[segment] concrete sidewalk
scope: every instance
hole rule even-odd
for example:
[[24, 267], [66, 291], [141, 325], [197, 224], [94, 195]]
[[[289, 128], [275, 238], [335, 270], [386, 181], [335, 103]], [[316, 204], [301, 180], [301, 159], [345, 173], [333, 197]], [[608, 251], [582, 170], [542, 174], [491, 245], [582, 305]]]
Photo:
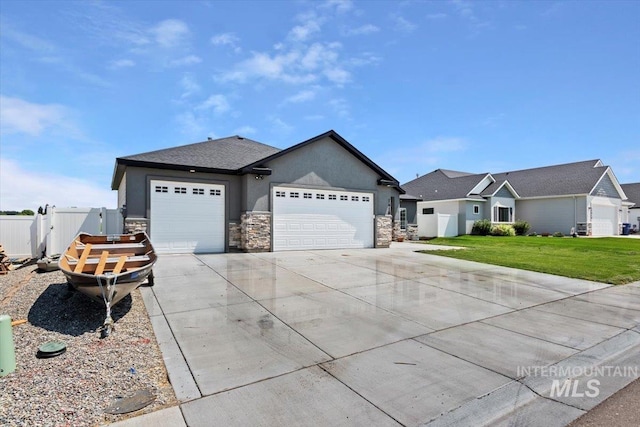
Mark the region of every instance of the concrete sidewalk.
[[[612, 287], [602, 284], [416, 253], [413, 243], [395, 244], [390, 249], [321, 251], [278, 253], [161, 256], [155, 268], [155, 287], [141, 289], [180, 406], [137, 417], [117, 424], [123, 426], [180, 425], [426, 425], [489, 425], [515, 423], [528, 426], [564, 426], [634, 380], [640, 363], [640, 284]], [[616, 376], [615, 368], [628, 368]]]

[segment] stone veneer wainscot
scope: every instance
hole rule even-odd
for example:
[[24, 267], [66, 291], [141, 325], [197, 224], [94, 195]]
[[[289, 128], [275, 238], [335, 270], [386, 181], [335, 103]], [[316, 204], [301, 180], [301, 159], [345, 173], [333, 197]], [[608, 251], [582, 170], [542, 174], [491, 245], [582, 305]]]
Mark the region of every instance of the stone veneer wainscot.
[[241, 250], [248, 252], [269, 252], [271, 249], [271, 212], [264, 212], [248, 211], [241, 214]]

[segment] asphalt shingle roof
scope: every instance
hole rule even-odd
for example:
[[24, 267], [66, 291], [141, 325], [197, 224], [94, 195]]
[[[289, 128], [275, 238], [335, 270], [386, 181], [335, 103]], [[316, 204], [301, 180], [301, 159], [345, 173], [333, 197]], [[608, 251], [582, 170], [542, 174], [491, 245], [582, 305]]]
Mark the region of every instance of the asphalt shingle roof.
[[167, 165], [176, 165], [192, 167], [235, 171], [247, 165], [281, 151], [280, 149], [245, 138], [238, 136], [228, 137], [143, 153], [118, 158], [126, 162], [137, 162]]
[[467, 173], [438, 169], [402, 185], [402, 188], [409, 194], [416, 196], [425, 201], [457, 199], [466, 198], [468, 193], [488, 174], [467, 174]]
[[[531, 197], [557, 196], [579, 194], [588, 194], [607, 170], [607, 166], [602, 166], [600, 160], [590, 160], [586, 161], [521, 170], [490, 174], [496, 180], [481, 192], [481, 196], [488, 196], [496, 192], [504, 182], [508, 181], [520, 197], [526, 198]], [[401, 185], [408, 194], [415, 195], [426, 201], [431, 200], [444, 200], [465, 198], [469, 192], [488, 174], [470, 174], [462, 172], [439, 169]]]
[[492, 194], [503, 181], [507, 180], [521, 197], [525, 198], [530, 197], [559, 196], [564, 195], [587, 194], [591, 191], [607, 169], [607, 166], [595, 166], [600, 160], [591, 160], [586, 161], [550, 166], [492, 174], [496, 181], [481, 193], [486, 194]]
[[636, 203], [632, 208], [640, 208], [640, 183], [629, 183], [627, 184], [621, 184], [621, 186], [628, 199], [628, 202]]

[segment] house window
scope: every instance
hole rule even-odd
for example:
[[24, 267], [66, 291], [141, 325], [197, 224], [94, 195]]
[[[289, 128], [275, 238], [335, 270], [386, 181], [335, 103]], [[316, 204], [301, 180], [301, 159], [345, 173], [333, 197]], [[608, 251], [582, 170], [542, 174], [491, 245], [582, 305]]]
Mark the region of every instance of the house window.
[[323, 194], [317, 193], [316, 195], [316, 199], [324, 200], [325, 199], [325, 195]]
[[348, 196], [344, 195], [341, 195], [340, 198], [341, 201], [346, 201], [348, 200]]
[[312, 199], [312, 193], [303, 193], [303, 197], [306, 199]]
[[195, 195], [204, 195], [204, 189], [200, 188], [193, 188], [192, 193]]
[[513, 208], [509, 207], [498, 206], [494, 206], [494, 213], [493, 211], [494, 222], [513, 222], [512, 217], [513, 219]]
[[210, 189], [210, 195], [213, 196], [220, 196], [221, 194], [221, 190], [219, 189]]
[[479, 213], [479, 205], [474, 205], [473, 208], [473, 214], [478, 215]]
[[286, 192], [284, 191], [276, 191], [275, 195], [277, 196], [275, 197], [286, 197]]
[[155, 192], [162, 193], [167, 193], [168, 191], [168, 187], [164, 186], [155, 186]]
[[329, 194], [328, 197], [329, 200], [335, 200], [337, 199], [335, 194]]
[[186, 194], [187, 192], [186, 187], [174, 187], [174, 193], [179, 194]]
[[359, 196], [352, 196], [351, 199], [353, 201], [359, 201]]
[[363, 196], [362, 199], [363, 202], [368, 202], [370, 201], [370, 197], [368, 196]]
[[434, 214], [434, 208], [423, 208], [422, 210], [422, 214], [426, 215], [430, 215]]
[[400, 225], [400, 229], [402, 230], [406, 230], [407, 220], [407, 215], [406, 208], [400, 208], [399, 211]]
[[290, 197], [293, 198], [299, 198], [299, 193], [297, 192], [290, 192]]

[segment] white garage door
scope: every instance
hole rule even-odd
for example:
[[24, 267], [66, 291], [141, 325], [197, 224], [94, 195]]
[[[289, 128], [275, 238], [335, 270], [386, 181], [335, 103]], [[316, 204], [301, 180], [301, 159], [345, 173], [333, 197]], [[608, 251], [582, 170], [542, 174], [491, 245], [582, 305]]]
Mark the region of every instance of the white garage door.
[[273, 251], [318, 249], [363, 248], [373, 247], [374, 224], [373, 193], [334, 191], [281, 187], [273, 187]]
[[156, 180], [152, 180], [150, 186], [150, 237], [156, 251], [160, 253], [192, 253], [223, 252], [225, 248], [225, 197], [223, 185]]
[[618, 210], [617, 206], [610, 204], [600, 204], [592, 203], [592, 236], [609, 236], [619, 234], [616, 232], [618, 224], [617, 215]]

